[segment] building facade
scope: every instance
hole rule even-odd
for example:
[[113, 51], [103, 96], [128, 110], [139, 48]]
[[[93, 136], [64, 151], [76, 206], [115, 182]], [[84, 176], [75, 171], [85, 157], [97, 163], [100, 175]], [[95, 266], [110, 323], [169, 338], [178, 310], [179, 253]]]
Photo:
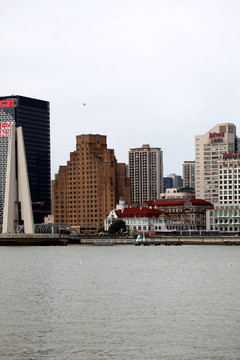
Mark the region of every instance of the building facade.
[[236, 147], [236, 128], [234, 124], [228, 123], [222, 123], [224, 124], [219, 124], [203, 135], [195, 136], [195, 186], [196, 198], [203, 199], [214, 204], [218, 203], [219, 190], [218, 169], [218, 161], [221, 159], [222, 155], [234, 152]]
[[131, 182], [132, 198], [132, 202], [139, 205], [143, 204], [149, 200], [154, 200], [159, 198], [161, 192], [163, 192], [163, 154], [161, 148], [152, 148], [148, 145], [144, 145], [140, 148], [130, 149], [129, 154], [129, 174]]
[[8, 139], [11, 126], [22, 126], [23, 132], [26, 156], [31, 196], [33, 209], [34, 223], [43, 223], [45, 216], [51, 212], [51, 187], [50, 183], [51, 179], [50, 158], [50, 109], [49, 102], [17, 95], [9, 96], [0, 97], [0, 185], [0, 223], [2, 223], [3, 209], [5, 191], [6, 171], [8, 147]]
[[130, 179], [126, 177], [126, 165], [122, 163], [118, 163], [114, 155], [114, 150], [107, 149], [106, 136], [88, 134], [90, 135], [79, 135], [76, 139], [76, 151], [70, 153], [70, 159], [65, 166], [60, 166], [58, 174], [55, 177], [53, 193], [54, 195], [54, 214], [55, 224], [62, 225], [68, 225], [75, 228], [82, 233], [93, 233], [104, 227], [104, 220], [107, 215], [116, 205], [122, 196], [127, 204], [131, 205], [131, 192]]
[[184, 161], [183, 166], [182, 164], [183, 180], [183, 187], [186, 188], [195, 188], [195, 161]]
[[173, 222], [171, 218], [165, 213], [159, 210], [148, 207], [133, 208], [124, 208], [111, 211], [105, 220], [105, 231], [108, 231], [111, 224], [113, 224], [118, 218], [124, 221], [126, 226], [126, 230], [133, 233], [138, 232], [142, 233], [147, 232], [151, 234], [157, 234], [163, 232], [173, 231], [190, 230], [195, 230], [195, 225], [179, 222]]
[[219, 162], [219, 202], [215, 205], [215, 209], [207, 212], [207, 230], [213, 231], [234, 232], [240, 232], [240, 152], [238, 151], [228, 154], [223, 154], [222, 158]]
[[186, 188], [168, 188], [165, 193], [161, 194], [160, 200], [161, 199], [182, 199], [180, 200], [187, 199], [194, 199], [195, 197], [195, 193], [191, 188], [184, 189]]
[[213, 205], [205, 200], [197, 199], [178, 199], [172, 200], [163, 200], [148, 202], [148, 205], [163, 211], [168, 214], [173, 222], [186, 223], [191, 225], [195, 225], [196, 230], [206, 230], [206, 209], [213, 209]]
[[148, 207], [130, 207], [116, 210], [111, 210], [109, 214], [105, 220], [105, 231], [108, 231], [109, 227], [112, 223], [118, 219], [124, 220], [126, 227], [127, 231], [134, 232], [144, 232], [144, 231], [148, 232], [154, 231], [154, 226], [159, 223], [159, 217], [163, 214], [168, 218], [170, 217], [161, 211], [157, 209], [153, 209]]
[[240, 205], [216, 205], [214, 209], [215, 210], [208, 210], [206, 215], [207, 217], [207, 222], [206, 229], [209, 231], [232, 232], [240, 232]]

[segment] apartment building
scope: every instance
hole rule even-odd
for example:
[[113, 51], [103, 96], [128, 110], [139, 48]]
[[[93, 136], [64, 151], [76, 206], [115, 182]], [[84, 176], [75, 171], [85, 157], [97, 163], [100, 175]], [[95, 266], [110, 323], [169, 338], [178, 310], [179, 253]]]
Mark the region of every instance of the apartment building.
[[130, 149], [129, 154], [129, 173], [131, 182], [132, 198], [132, 202], [139, 205], [144, 204], [146, 201], [158, 199], [163, 191], [163, 154], [161, 148], [152, 148], [148, 145], [144, 145], [140, 148]]
[[195, 188], [195, 161], [184, 161], [183, 166], [182, 164], [183, 182], [183, 187], [186, 188]]

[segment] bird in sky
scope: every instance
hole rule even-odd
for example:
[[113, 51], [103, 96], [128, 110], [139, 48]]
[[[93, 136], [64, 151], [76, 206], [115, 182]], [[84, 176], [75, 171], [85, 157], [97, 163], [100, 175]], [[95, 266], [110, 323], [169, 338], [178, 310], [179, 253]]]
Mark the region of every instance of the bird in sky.
[[81, 103], [84, 105], [82, 106], [86, 106], [88, 104], [86, 103]]

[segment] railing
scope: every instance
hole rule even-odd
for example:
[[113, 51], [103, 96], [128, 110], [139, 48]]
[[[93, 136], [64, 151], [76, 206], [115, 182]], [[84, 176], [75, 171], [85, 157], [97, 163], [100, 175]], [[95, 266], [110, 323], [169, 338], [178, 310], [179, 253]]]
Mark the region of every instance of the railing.
[[[69, 232], [78, 234], [76, 229], [74, 228], [72, 228], [66, 225], [62, 225], [46, 224], [36, 224], [34, 225], [35, 229], [35, 233], [38, 234], [52, 234], [52, 233], [56, 234], [61, 233], [59, 232], [63, 230], [69, 231]], [[19, 225], [18, 228], [18, 233], [24, 233], [24, 225]], [[2, 233], [2, 226], [0, 223], [0, 233]]]

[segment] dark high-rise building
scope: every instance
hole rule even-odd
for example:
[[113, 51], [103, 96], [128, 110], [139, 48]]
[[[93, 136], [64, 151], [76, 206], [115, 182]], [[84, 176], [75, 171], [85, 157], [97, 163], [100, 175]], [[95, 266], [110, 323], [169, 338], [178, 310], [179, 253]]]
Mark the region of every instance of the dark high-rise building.
[[163, 193], [166, 193], [166, 189], [169, 188], [173, 188], [173, 178], [171, 177], [163, 177]]
[[51, 212], [51, 192], [50, 153], [50, 109], [49, 102], [17, 95], [0, 97], [0, 223], [2, 223], [3, 207], [4, 202], [6, 169], [8, 146], [8, 137], [11, 126], [22, 126], [23, 130], [24, 140], [30, 187], [34, 218], [34, 223], [42, 223], [45, 216]]
[[195, 161], [184, 161], [184, 163], [182, 167], [183, 171], [183, 187], [186, 188], [195, 188]]

